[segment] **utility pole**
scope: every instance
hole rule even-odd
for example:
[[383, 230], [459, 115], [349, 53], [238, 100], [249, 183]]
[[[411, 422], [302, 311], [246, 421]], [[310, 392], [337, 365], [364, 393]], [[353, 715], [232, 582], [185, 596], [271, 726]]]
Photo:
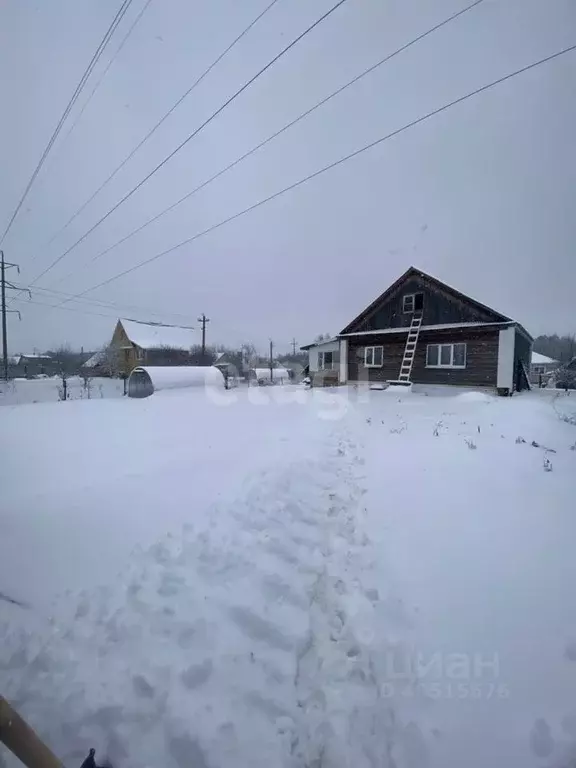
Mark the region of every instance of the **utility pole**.
[[205, 342], [206, 330], [206, 324], [211, 320], [205, 316], [204, 312], [202, 315], [198, 318], [198, 322], [202, 323], [202, 341], [201, 348], [202, 364], [205, 365], [206, 353], [206, 346]]
[[8, 310], [6, 304], [6, 287], [17, 290], [16, 286], [6, 280], [5, 274], [7, 269], [12, 268], [16, 268], [19, 274], [19, 268], [16, 264], [5, 262], [4, 252], [0, 250], [0, 288], [1, 304], [2, 326], [3, 362], [3, 376], [6, 381], [8, 380], [8, 358], [7, 335], [7, 314], [12, 312], [18, 314], [20, 318], [20, 313], [16, 310]]
[[293, 338], [291, 344], [292, 344], [292, 348], [293, 356], [296, 356], [296, 350], [297, 342], [295, 338]]
[[270, 379], [272, 383], [273, 381], [273, 371], [274, 367], [273, 354], [273, 350], [274, 344], [272, 340], [273, 339], [270, 339], [269, 346], [269, 359], [270, 375]]

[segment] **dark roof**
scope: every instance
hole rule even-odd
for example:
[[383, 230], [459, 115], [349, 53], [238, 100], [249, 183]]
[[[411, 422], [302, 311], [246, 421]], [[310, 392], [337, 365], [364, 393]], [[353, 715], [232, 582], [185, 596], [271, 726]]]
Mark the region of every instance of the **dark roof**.
[[412, 266], [403, 274], [355, 318], [341, 331], [341, 334], [349, 333], [351, 328], [360, 322], [378, 306], [396, 291], [399, 286], [410, 277], [421, 277], [427, 280], [437, 287], [449, 293], [455, 297], [484, 311], [492, 314], [497, 322], [514, 322], [512, 319], [502, 314], [462, 293], [443, 282]]

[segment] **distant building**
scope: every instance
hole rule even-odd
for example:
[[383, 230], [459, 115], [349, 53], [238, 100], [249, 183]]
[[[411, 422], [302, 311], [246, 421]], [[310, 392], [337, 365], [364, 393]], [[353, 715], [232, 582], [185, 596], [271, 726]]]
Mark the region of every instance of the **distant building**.
[[52, 376], [58, 373], [58, 362], [54, 360], [51, 356], [44, 354], [37, 354], [23, 354], [14, 356], [9, 359], [9, 375], [14, 378], [31, 378], [44, 375]]
[[108, 350], [101, 350], [94, 353], [81, 365], [81, 375], [100, 376], [111, 376], [114, 372], [111, 365], [110, 355], [108, 354]]
[[119, 319], [116, 326], [108, 351], [112, 365], [118, 373], [128, 375], [135, 367], [147, 365], [157, 366], [190, 364], [191, 349], [197, 342], [195, 332], [192, 328], [151, 322], [147, 323], [128, 319]]
[[550, 376], [560, 365], [559, 361], [553, 359], [536, 352], [532, 352], [530, 372], [531, 376], [531, 382], [538, 386], [544, 386]]
[[314, 386], [322, 386], [338, 384], [340, 357], [340, 343], [338, 338], [330, 338], [307, 345], [301, 347], [301, 350], [308, 352], [308, 368], [307, 373], [310, 377]]

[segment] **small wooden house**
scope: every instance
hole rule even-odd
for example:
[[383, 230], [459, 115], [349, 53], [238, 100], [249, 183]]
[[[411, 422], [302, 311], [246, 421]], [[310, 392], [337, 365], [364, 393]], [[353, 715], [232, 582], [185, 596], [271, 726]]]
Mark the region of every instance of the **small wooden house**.
[[339, 335], [339, 383], [354, 382], [468, 386], [493, 389], [505, 394], [530, 387], [530, 366], [533, 338], [519, 323], [415, 268], [411, 267], [346, 326]]
[[156, 366], [164, 366], [185, 365], [190, 363], [190, 351], [196, 342], [195, 331], [191, 328], [150, 322], [148, 323], [119, 318], [109, 348], [109, 355], [114, 358], [114, 366], [119, 373], [127, 375], [135, 368], [146, 364]]

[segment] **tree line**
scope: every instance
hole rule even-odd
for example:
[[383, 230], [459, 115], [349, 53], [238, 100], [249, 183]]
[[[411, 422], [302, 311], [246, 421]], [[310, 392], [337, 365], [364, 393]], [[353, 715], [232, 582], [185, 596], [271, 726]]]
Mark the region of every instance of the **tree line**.
[[557, 333], [552, 335], [541, 335], [535, 338], [534, 343], [534, 351], [551, 358], [564, 364], [570, 362], [576, 355], [576, 334], [559, 336]]

